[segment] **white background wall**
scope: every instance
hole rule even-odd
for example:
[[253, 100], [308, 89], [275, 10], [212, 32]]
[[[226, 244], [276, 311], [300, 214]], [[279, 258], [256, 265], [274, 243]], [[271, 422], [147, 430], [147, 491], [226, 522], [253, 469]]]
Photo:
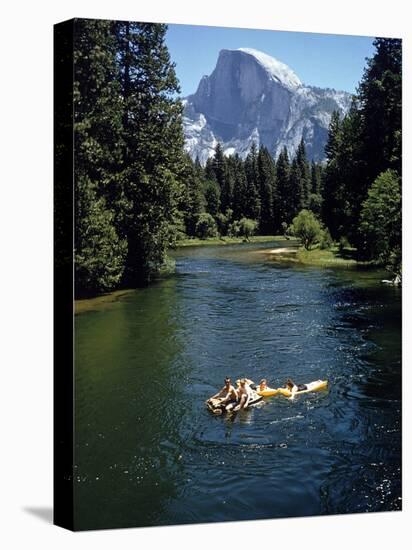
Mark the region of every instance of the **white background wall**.
[[224, 548], [252, 544], [339, 550], [349, 547], [387, 548], [411, 537], [408, 523], [412, 521], [410, 459], [411, 377], [407, 358], [411, 357], [410, 331], [410, 293], [409, 288], [410, 254], [406, 256], [404, 295], [404, 351], [404, 512], [206, 525], [183, 527], [120, 530], [72, 534], [50, 525], [52, 501], [52, 148], [52, 24], [75, 16], [185, 23], [192, 23], [286, 30], [403, 37], [405, 66], [404, 118], [405, 122], [404, 144], [407, 160], [404, 182], [405, 253], [410, 247], [410, 171], [411, 89], [411, 33], [408, 29], [408, 3], [403, 0], [316, 0], [274, 1], [208, 0], [203, 2], [178, 0], [95, 0], [24, 1], [16, 0], [1, 3], [1, 92], [0, 235], [1, 372], [0, 385], [0, 547], [5, 548], [91, 548], [128, 548], [156, 546], [204, 549], [215, 543]]

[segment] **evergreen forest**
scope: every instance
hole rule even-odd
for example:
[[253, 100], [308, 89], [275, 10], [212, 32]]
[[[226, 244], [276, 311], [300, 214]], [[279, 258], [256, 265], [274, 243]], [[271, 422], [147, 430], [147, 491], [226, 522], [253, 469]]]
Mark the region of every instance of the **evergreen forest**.
[[204, 167], [185, 153], [179, 83], [165, 41], [168, 26], [161, 24], [76, 19], [74, 47], [74, 169], [75, 225], [74, 245], [76, 297], [92, 296], [117, 289], [143, 286], [173, 267], [167, 253], [183, 239], [241, 237], [247, 240], [253, 235], [295, 235], [313, 228], [312, 242], [325, 247], [335, 242], [353, 247], [357, 259], [384, 266], [396, 276], [401, 277], [401, 184], [402, 170], [401, 123], [402, 57], [401, 40], [376, 37], [374, 55], [368, 59], [349, 112], [342, 118], [336, 111], [332, 116], [325, 152], [326, 160], [318, 163], [308, 160], [303, 139], [292, 157], [285, 148], [275, 160], [268, 149], [253, 145], [245, 159], [237, 155], [225, 156], [220, 143]]

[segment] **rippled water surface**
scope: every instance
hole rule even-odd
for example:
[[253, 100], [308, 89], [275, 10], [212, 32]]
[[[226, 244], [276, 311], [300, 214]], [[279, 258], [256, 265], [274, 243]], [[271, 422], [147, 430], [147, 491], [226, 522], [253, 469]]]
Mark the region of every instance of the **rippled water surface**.
[[[76, 371], [75, 522], [78, 529], [251, 519], [370, 511], [401, 509], [401, 291], [381, 284], [382, 272], [296, 267], [270, 260], [253, 245], [187, 249], [176, 253], [177, 271], [175, 277], [126, 295], [104, 307], [76, 316]], [[288, 376], [301, 384], [320, 378], [329, 380], [329, 390], [306, 395], [291, 401], [281, 397], [268, 398], [253, 409], [230, 417], [215, 417], [205, 409], [204, 400], [221, 387], [224, 376], [266, 378], [272, 386], [282, 385]]]

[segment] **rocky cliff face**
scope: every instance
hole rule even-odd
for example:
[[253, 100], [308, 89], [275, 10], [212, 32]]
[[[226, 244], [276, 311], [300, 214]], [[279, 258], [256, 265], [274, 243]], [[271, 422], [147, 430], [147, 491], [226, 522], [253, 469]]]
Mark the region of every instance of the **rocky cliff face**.
[[196, 92], [184, 100], [184, 115], [185, 147], [193, 159], [198, 156], [203, 165], [212, 153], [218, 140], [227, 155], [237, 152], [242, 157], [246, 156], [253, 142], [258, 146], [263, 143], [276, 158], [284, 146], [292, 156], [303, 136], [309, 159], [320, 160], [324, 159], [324, 151], [331, 114], [335, 109], [345, 114], [350, 107], [351, 95], [346, 92], [318, 88], [304, 85], [290, 68], [276, 59], [256, 50], [242, 48], [237, 50], [222, 50], [213, 73], [202, 78]]

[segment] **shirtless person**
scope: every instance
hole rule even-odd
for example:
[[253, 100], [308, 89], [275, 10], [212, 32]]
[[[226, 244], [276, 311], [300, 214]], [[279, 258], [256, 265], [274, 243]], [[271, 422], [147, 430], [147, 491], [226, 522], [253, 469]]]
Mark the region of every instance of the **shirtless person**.
[[208, 399], [206, 403], [210, 403], [215, 407], [218, 405], [223, 405], [232, 401], [235, 402], [237, 401], [237, 394], [236, 389], [232, 386], [230, 377], [226, 377], [224, 383], [224, 387], [217, 393]]
[[[250, 387], [245, 378], [240, 380], [240, 385], [237, 391], [238, 403], [234, 408], [234, 411], [237, 411], [241, 409], [246, 409], [252, 396], [252, 391]], [[227, 411], [231, 405], [229, 405], [226, 408]]]

